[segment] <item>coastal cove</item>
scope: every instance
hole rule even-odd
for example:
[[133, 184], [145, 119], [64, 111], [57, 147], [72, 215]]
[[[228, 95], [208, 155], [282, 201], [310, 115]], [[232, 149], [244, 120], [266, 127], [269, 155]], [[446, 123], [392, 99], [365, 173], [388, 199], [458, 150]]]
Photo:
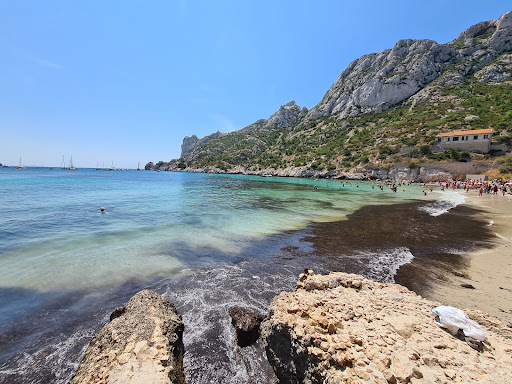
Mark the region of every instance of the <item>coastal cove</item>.
[[[490, 220], [504, 226], [497, 218], [503, 209], [482, 208], [472, 196], [468, 205], [458, 192], [434, 190], [425, 196], [421, 185], [400, 186], [395, 194], [387, 186], [381, 190], [372, 182], [161, 172], [104, 172], [82, 169], [72, 172], [42, 168], [30, 168], [25, 170], [0, 170], [0, 195], [4, 203], [0, 209], [0, 265], [2, 278], [0, 289], [0, 382], [67, 382], [92, 336], [107, 321], [112, 309], [124, 303], [140, 289], [149, 288], [161, 294], [175, 304], [185, 324], [185, 351], [184, 362], [187, 382], [267, 383], [273, 375], [260, 344], [242, 349], [236, 346], [227, 310], [231, 305], [239, 305], [266, 312], [273, 297], [284, 290], [293, 290], [298, 276], [306, 267], [321, 273], [336, 271], [360, 274], [375, 281], [399, 283], [428, 298], [439, 293], [438, 285], [469, 274], [469, 251], [487, 252], [497, 245], [497, 237]], [[509, 203], [509, 195], [502, 202]], [[103, 205], [105, 213], [98, 212]]]

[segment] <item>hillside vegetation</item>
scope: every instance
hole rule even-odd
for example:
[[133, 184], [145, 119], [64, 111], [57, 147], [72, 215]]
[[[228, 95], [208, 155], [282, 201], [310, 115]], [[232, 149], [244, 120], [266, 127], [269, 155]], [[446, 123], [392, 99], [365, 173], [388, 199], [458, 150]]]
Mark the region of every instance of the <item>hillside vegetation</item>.
[[450, 43], [441, 45], [429, 40], [401, 40], [392, 49], [364, 56], [354, 61], [338, 78], [319, 104], [309, 111], [291, 102], [283, 106], [267, 120], [262, 119], [241, 130], [225, 134], [218, 133], [202, 139], [185, 137], [181, 158], [169, 162], [149, 163], [147, 168], [172, 170], [187, 169], [212, 169], [223, 170], [244, 169], [272, 173], [277, 170], [293, 168], [321, 171], [346, 171], [358, 166], [385, 168], [397, 163], [448, 160], [456, 161], [485, 156], [450, 150], [446, 153], [431, 154], [430, 149], [438, 133], [454, 130], [494, 128], [494, 141], [512, 145], [512, 11], [495, 21], [483, 22], [471, 27]]

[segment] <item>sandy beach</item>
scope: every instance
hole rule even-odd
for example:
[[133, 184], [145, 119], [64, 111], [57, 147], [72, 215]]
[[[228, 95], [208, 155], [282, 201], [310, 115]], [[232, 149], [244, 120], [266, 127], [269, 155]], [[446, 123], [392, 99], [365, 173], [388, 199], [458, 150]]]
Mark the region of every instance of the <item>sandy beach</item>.
[[[472, 207], [483, 210], [482, 219], [489, 222], [490, 228], [497, 236], [493, 239], [494, 247], [477, 251], [463, 256], [468, 260], [462, 276], [452, 276], [440, 283], [436, 287], [425, 294], [426, 298], [459, 308], [477, 309], [496, 317], [508, 325], [512, 325], [512, 196], [492, 195], [493, 194], [478, 196], [478, 191], [471, 191], [468, 193], [462, 192], [466, 198], [466, 204]], [[474, 289], [461, 286], [470, 284]]]

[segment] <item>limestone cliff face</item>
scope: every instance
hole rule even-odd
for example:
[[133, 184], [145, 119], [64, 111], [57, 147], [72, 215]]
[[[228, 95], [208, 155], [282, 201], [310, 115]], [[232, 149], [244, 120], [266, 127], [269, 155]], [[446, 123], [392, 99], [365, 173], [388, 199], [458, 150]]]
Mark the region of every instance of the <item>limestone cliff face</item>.
[[261, 330], [268, 358], [281, 384], [296, 383], [428, 383], [446, 382], [483, 383], [509, 383], [512, 372], [512, 330], [497, 320], [477, 311], [465, 311], [485, 329], [489, 343], [479, 350], [474, 349], [463, 337], [455, 337], [438, 326], [430, 310], [439, 304], [424, 299], [400, 285], [375, 283], [356, 274], [334, 273], [324, 276], [308, 272], [301, 275], [295, 292], [283, 292], [272, 301], [268, 319], [263, 322]]
[[185, 158], [191, 154], [195, 149], [207, 143], [212, 140], [216, 139], [220, 137], [224, 134], [219, 131], [199, 139], [195, 134], [190, 137], [186, 136], [183, 141], [181, 148], [181, 158]]
[[78, 368], [71, 379], [70, 384], [98, 383], [111, 384], [115, 383], [124, 384], [152, 383], [185, 384], [183, 365], [183, 323], [181, 317], [177, 314], [174, 306], [170, 302], [153, 291], [143, 290], [132, 297], [124, 307], [116, 309], [111, 316], [111, 321], [105, 325], [91, 342]]
[[[349, 163], [365, 157], [361, 152], [366, 152], [371, 163], [381, 163], [377, 147], [387, 142], [398, 147], [417, 145], [428, 145], [439, 131], [453, 130], [456, 123], [470, 129], [478, 127], [479, 114], [467, 117], [478, 120], [473, 124], [468, 120], [459, 121], [459, 116], [448, 113], [438, 116], [432, 106], [442, 106], [449, 102], [456, 106], [465, 100], [458, 92], [476, 95], [483, 104], [484, 93], [472, 93], [478, 82], [495, 85], [502, 88], [508, 87], [512, 78], [512, 10], [496, 20], [484, 21], [469, 28], [448, 44], [440, 44], [431, 40], [404, 39], [399, 41], [390, 49], [365, 55], [353, 61], [339, 76], [320, 102], [309, 111], [300, 107], [293, 101], [283, 105], [267, 119], [261, 119], [240, 130], [227, 133], [218, 132], [200, 139], [194, 135], [183, 139], [180, 170], [205, 168], [209, 171], [219, 169], [223, 172], [234, 172], [235, 167], [258, 169], [274, 168], [269, 173], [304, 176], [329, 173], [317, 171], [319, 163], [324, 168], [340, 170], [355, 165]], [[364, 147], [356, 148], [350, 145], [351, 135], [362, 133], [381, 123], [373, 121], [367, 123], [358, 121], [361, 114], [382, 112], [402, 104], [408, 107], [407, 117], [401, 109], [397, 122], [408, 120], [415, 123], [412, 127], [418, 131], [416, 135], [402, 127], [393, 132], [395, 124], [384, 122], [387, 126], [376, 128], [382, 136], [373, 141], [368, 137], [360, 140]], [[497, 110], [490, 116], [482, 117], [499, 126], [504, 126], [502, 112]], [[147, 169], [174, 169], [172, 162], [160, 162], [156, 164], [148, 164]], [[337, 146], [329, 145], [326, 138], [339, 137]], [[342, 139], [338, 133], [348, 129], [349, 137]], [[499, 98], [506, 98], [505, 93], [499, 93]], [[350, 146], [350, 155], [344, 150]], [[498, 100], [502, 105], [508, 102]]]
[[[373, 112], [379, 113], [408, 99], [441, 75], [447, 66], [459, 64], [447, 79], [466, 76], [479, 70], [504, 53], [512, 51], [512, 10], [496, 20], [481, 22], [467, 29], [452, 42], [447, 44], [439, 44], [430, 40], [414, 40], [410, 39], [398, 41], [393, 48], [377, 53], [365, 55], [351, 63], [340, 75], [319, 104], [308, 113], [307, 118], [311, 119], [336, 113], [341, 117], [354, 116], [360, 113]], [[497, 76], [481, 76], [482, 81], [492, 81]], [[498, 78], [501, 80], [507, 78], [506, 74]]]
[[249, 136], [257, 132], [266, 132], [273, 129], [287, 129], [304, 117], [308, 111], [306, 107], [302, 108], [295, 103], [295, 100], [281, 106], [278, 110], [267, 119], [260, 119], [239, 131], [231, 133], [225, 133], [217, 132], [199, 139], [196, 135], [188, 136], [184, 138], [181, 148], [181, 157], [186, 161], [194, 161], [206, 156], [214, 155], [227, 149], [220, 143], [217, 147], [205, 149], [205, 145], [211, 141], [226, 136], [234, 136], [240, 133], [247, 136], [245, 140], [254, 142], [259, 141], [260, 146], [264, 147], [266, 144], [259, 139]]
[[280, 107], [280, 109], [276, 112], [266, 121], [265, 126], [267, 127], [275, 125], [281, 128], [289, 128], [293, 123], [297, 121], [305, 115], [308, 111], [306, 107], [301, 108], [294, 102], [296, 101], [292, 101]]

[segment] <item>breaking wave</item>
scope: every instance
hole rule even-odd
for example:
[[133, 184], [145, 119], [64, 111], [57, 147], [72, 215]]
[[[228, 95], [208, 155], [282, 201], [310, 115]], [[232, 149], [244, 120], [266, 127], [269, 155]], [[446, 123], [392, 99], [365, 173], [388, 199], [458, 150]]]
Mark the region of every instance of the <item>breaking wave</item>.
[[365, 270], [360, 273], [372, 280], [387, 283], [393, 283], [395, 282], [394, 278], [400, 267], [411, 262], [413, 260], [414, 256], [407, 247], [401, 247], [392, 249], [374, 252], [366, 252], [355, 255], [358, 258], [366, 265]]
[[439, 216], [449, 211], [459, 205], [464, 203], [465, 197], [460, 194], [456, 193], [454, 194], [450, 194], [448, 199], [438, 200], [424, 205], [419, 207], [418, 209], [427, 213], [432, 216]]

